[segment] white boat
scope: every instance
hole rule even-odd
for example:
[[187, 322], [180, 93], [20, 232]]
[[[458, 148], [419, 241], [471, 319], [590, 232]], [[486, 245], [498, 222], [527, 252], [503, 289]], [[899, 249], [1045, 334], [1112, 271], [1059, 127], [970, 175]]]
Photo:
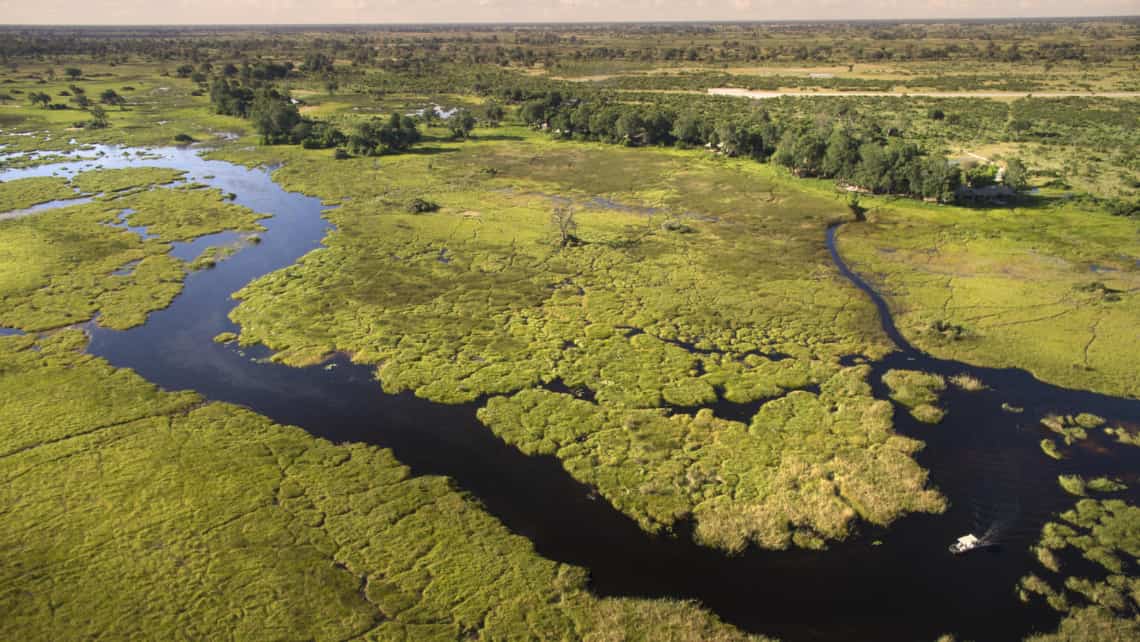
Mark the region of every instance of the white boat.
[[950, 545], [949, 549], [951, 553], [958, 554], [966, 553], [976, 549], [984, 547], [987, 545], [985, 541], [972, 534], [968, 534], [961, 537], [954, 543]]

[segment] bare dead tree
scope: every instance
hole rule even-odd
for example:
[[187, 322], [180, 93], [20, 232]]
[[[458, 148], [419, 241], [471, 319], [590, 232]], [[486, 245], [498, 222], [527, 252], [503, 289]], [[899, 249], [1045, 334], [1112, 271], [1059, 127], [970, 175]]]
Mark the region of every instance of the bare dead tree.
[[561, 248], [576, 244], [580, 241], [576, 236], [577, 226], [574, 216], [575, 213], [573, 207], [569, 205], [561, 205], [554, 208], [552, 215], [552, 220], [558, 230]]

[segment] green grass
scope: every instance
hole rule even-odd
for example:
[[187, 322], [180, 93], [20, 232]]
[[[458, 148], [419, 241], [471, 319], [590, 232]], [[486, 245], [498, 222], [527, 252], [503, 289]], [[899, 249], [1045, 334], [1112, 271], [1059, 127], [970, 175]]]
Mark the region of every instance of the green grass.
[[[0, 220], [0, 327], [13, 327], [31, 331], [62, 327], [98, 317], [98, 324], [122, 330], [143, 323], [148, 313], [166, 307], [181, 290], [187, 266], [169, 255], [169, 241], [186, 240], [225, 230], [264, 230], [256, 221], [263, 216], [225, 201], [217, 190], [174, 188], [119, 193], [85, 204], [67, 206], [16, 219]], [[78, 174], [73, 182], [84, 190], [109, 192], [150, 186], [154, 182], [168, 182], [182, 173], [153, 167], [124, 170], [98, 170]], [[126, 222], [144, 226], [155, 238], [143, 241], [135, 233], [107, 225], [116, 222], [122, 210], [133, 209]], [[137, 261], [128, 274], [114, 274], [117, 270]], [[25, 179], [4, 185], [39, 179]]]
[[753, 543], [766, 548], [823, 547], [828, 540], [844, 539], [859, 520], [884, 526], [908, 511], [940, 512], [946, 505], [938, 493], [925, 488], [926, 474], [910, 459], [921, 443], [892, 434], [890, 405], [870, 397], [866, 366], [841, 371], [824, 382], [820, 395], [799, 391], [765, 404], [749, 425], [716, 418], [710, 410], [673, 415], [657, 410], [616, 409], [544, 390], [527, 390], [510, 397], [493, 397], [478, 416], [501, 438], [529, 454], [553, 454], [572, 474], [653, 532], [690, 517], [696, 521], [699, 542], [736, 552]]
[[[827, 223], [845, 216], [841, 201], [795, 190], [770, 167], [671, 150], [631, 150], [610, 146], [553, 143], [524, 130], [505, 128], [492, 137], [461, 143], [430, 141], [417, 153], [331, 162], [327, 153], [285, 148], [228, 151], [215, 156], [248, 164], [284, 160], [273, 177], [286, 186], [341, 205], [328, 216], [337, 226], [322, 248], [242, 289], [232, 318], [240, 324], [242, 344], [263, 343], [276, 350], [275, 359], [294, 365], [318, 363], [334, 352], [350, 353], [356, 362], [378, 365], [379, 381], [388, 392], [408, 390], [436, 402], [459, 403], [492, 395], [484, 421], [526, 452], [554, 452], [577, 478], [597, 485], [604, 497], [654, 531], [694, 515], [701, 542], [735, 551], [747, 544], [818, 547], [847, 535], [857, 520], [886, 524], [907, 511], [938, 511], [944, 506], [910, 456], [921, 444], [892, 435], [889, 407], [862, 391], [834, 418], [812, 394], [789, 391], [847, 380], [838, 358], [855, 352], [875, 359], [888, 349], [868, 300], [858, 296], [830, 262], [823, 240]], [[760, 416], [784, 412], [795, 428], [779, 432], [706, 418], [664, 418], [658, 409], [667, 405], [697, 409], [721, 399], [739, 403], [785, 397], [765, 404]], [[533, 443], [510, 426], [509, 404], [534, 402], [534, 396], [565, 412], [590, 414], [589, 446], [565, 443], [566, 433], [588, 429], [569, 421], [543, 425], [551, 434]], [[573, 205], [581, 244], [560, 248], [550, 213], [559, 202]], [[586, 409], [539, 388], [554, 380], [593, 391], [597, 404]], [[713, 426], [724, 426], [723, 438], [741, 440], [737, 447], [709, 448], [707, 462], [671, 449], [718, 440]], [[643, 433], [655, 445], [646, 453], [623, 439], [626, 420], [648, 422]], [[435, 214], [408, 215], [403, 204], [424, 197], [442, 206]], [[722, 470], [734, 471], [729, 482], [685, 481], [688, 475], [715, 480]], [[665, 222], [682, 220], [692, 233], [673, 232]], [[760, 356], [774, 351], [792, 356], [781, 361]], [[592, 462], [592, 453], [606, 453], [607, 463]]]
[[180, 187], [169, 189], [140, 191], [107, 202], [118, 208], [134, 210], [125, 218], [131, 226], [144, 226], [149, 234], [155, 235], [162, 241], [185, 241], [206, 235], [229, 230], [234, 231], [258, 232], [266, 229], [256, 221], [267, 216], [229, 202], [220, 190], [188, 187]]
[[1105, 429], [1106, 433], [1116, 438], [1117, 442], [1124, 445], [1140, 446], [1140, 435], [1123, 427], [1110, 427]]
[[0, 500], [6, 508], [0, 538], [6, 561], [0, 568], [0, 637], [6, 639], [163, 638], [175, 630], [206, 639], [227, 637], [336, 640], [368, 636], [380, 639], [454, 639], [473, 634], [485, 639], [659, 639], [663, 631], [676, 640], [745, 640], [692, 604], [664, 600], [598, 599], [586, 592], [584, 571], [540, 558], [524, 538], [511, 534], [442, 477], [412, 477], [388, 451], [360, 445], [337, 446], [233, 406], [205, 402], [193, 393], [163, 393], [136, 375], [80, 353], [86, 340], [80, 332], [66, 331], [37, 342], [30, 337], [0, 337], [0, 476]]
[[942, 392], [946, 389], [946, 380], [941, 376], [917, 371], [901, 370], [891, 370], [883, 375], [883, 380], [891, 390], [891, 398], [907, 408], [915, 419], [925, 423], [938, 424], [943, 418], [946, 412], [936, 405]]
[[134, 167], [118, 169], [97, 169], [77, 174], [71, 183], [81, 191], [87, 193], [108, 193], [118, 192], [130, 189], [145, 188], [174, 182], [183, 176], [185, 172], [173, 169], [152, 167]]
[[[180, 290], [184, 271], [180, 262], [166, 255], [170, 246], [153, 241], [143, 241], [134, 233], [104, 225], [108, 215], [101, 204], [93, 203], [52, 210], [24, 218], [0, 222], [0, 325], [31, 330], [50, 329], [88, 320], [99, 313], [100, 323], [108, 327], [125, 328], [142, 323], [147, 312], [165, 307]], [[130, 274], [119, 276], [114, 271], [134, 261], [140, 261]]]
[[986, 211], [876, 201], [868, 223], [844, 227], [839, 247], [854, 269], [869, 277], [889, 300], [900, 330], [917, 346], [939, 357], [958, 359], [993, 367], [1023, 367], [1049, 383], [1140, 398], [1140, 379], [1135, 378], [1134, 319], [1140, 316], [1140, 254], [1135, 251], [1136, 222], [1066, 205], [1051, 205], [1039, 208]]
[[0, 182], [0, 214], [16, 210], [21, 210], [39, 204], [57, 200], [74, 198], [78, 196], [75, 191], [68, 183], [67, 178], [55, 177], [35, 177], [22, 179]]
[[[109, 65], [84, 61], [85, 78], [72, 82], [61, 76], [41, 84], [29, 75], [46, 72], [51, 65], [25, 64], [16, 72], [6, 69], [3, 78], [14, 82], [3, 84], [3, 91], [13, 95], [12, 102], [0, 105], [0, 119], [4, 132], [0, 134], [0, 144], [8, 145], [5, 151], [65, 150], [71, 148], [69, 141], [75, 139], [78, 144], [106, 143], [133, 146], [174, 144], [176, 135], [185, 133], [200, 141], [218, 141], [222, 133], [247, 134], [249, 124], [237, 118], [215, 115], [209, 108], [209, 96], [192, 96], [198, 86], [189, 80], [159, 75], [159, 66], [148, 63], [134, 63]], [[92, 100], [97, 100], [102, 91], [112, 88], [128, 100], [125, 108], [106, 108], [110, 126], [104, 129], [75, 129], [72, 124], [90, 119], [88, 113], [75, 107], [59, 110], [48, 110], [30, 106], [25, 96], [32, 92], [44, 92], [53, 96], [53, 102], [67, 104], [70, 98], [59, 95], [73, 84], [80, 86]], [[36, 132], [30, 136], [12, 135], [20, 132]]]
[[219, 262], [223, 261], [242, 249], [243, 244], [240, 242], [222, 246], [212, 246], [207, 248], [187, 266], [189, 270], [194, 271], [206, 269], [211, 269], [216, 266]]

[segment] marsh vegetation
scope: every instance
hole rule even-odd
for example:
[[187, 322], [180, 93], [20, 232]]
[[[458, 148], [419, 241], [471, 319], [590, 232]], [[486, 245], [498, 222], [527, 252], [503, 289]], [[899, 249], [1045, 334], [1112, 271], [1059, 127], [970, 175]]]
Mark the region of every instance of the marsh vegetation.
[[[1137, 436], [1136, 307], [1137, 100], [1123, 96], [907, 98], [905, 90], [1136, 91], [1135, 22], [1059, 22], [1024, 31], [1016, 25], [711, 26], [424, 29], [199, 32], [5, 31], [0, 52], [0, 328], [25, 332], [0, 336], [0, 475], [4, 476], [0, 637], [35, 639], [188, 635], [294, 639], [747, 639], [746, 630], [804, 638], [806, 628], [726, 594], [755, 590], [776, 605], [815, 591], [827, 604], [858, 603], [869, 635], [931, 637], [952, 627], [917, 604], [939, 590], [905, 572], [917, 552], [892, 534], [942, 537], [978, 506], [969, 480], [978, 459], [1012, 457], [1038, 485], [1024, 512], [1041, 542], [1011, 541], [993, 575], [1010, 579], [988, 603], [1016, 636], [1058, 628], [1053, 638], [1124, 639], [1137, 633], [1135, 476], [1127, 469]], [[631, 522], [613, 541], [680, 554], [670, 583], [643, 550], [627, 552], [641, 567], [593, 584], [588, 572], [619, 557], [551, 545], [552, 518], [458, 463], [465, 448], [543, 476], [510, 484], [586, 492], [603, 529]], [[431, 431], [437, 451], [367, 416], [360, 399], [312, 399], [265, 365], [372, 397], [469, 412], [468, 438]], [[856, 569], [888, 558], [918, 615], [904, 623], [881, 620], [874, 604], [837, 593], [866, 582]], [[702, 94], [712, 88], [883, 91], [900, 95], [787, 97], [761, 102]], [[287, 207], [276, 183], [303, 200], [311, 221], [268, 221]], [[777, 596], [755, 587], [792, 563], [804, 574]], [[940, 558], [929, 560], [930, 576], [950, 583], [978, 578]], [[956, 622], [968, 636], [991, 634], [981, 615]], [[728, 589], [695, 579], [713, 558]], [[846, 625], [821, 621], [820, 636], [851, 637]], [[334, 420], [360, 423], [345, 437], [320, 422]], [[165, 392], [143, 377], [206, 391]], [[305, 421], [271, 421], [284, 406]]]

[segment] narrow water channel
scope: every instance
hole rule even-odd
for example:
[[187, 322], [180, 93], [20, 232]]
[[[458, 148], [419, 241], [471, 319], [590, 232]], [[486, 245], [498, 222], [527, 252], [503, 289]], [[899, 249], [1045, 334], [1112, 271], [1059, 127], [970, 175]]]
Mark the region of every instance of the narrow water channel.
[[[1056, 484], [1058, 473], [1115, 474], [1138, 470], [1140, 449], [1113, 448], [1106, 456], [1078, 451], [1071, 459], [1057, 463], [1040, 453], [1038, 419], [1047, 412], [1089, 412], [1140, 424], [1140, 402], [1048, 386], [1019, 370], [986, 369], [934, 359], [911, 348], [895, 328], [886, 302], [844, 264], [835, 244], [836, 228], [828, 230], [827, 243], [840, 273], [874, 300], [882, 316], [884, 330], [901, 349], [873, 367], [876, 396], [887, 397], [879, 377], [890, 368], [918, 369], [948, 375], [969, 373], [992, 387], [976, 394], [950, 390], [943, 399], [950, 414], [940, 426], [921, 425], [897, 411], [897, 430], [929, 444], [917, 459], [953, 504], [947, 514], [907, 516], [888, 530], [870, 529], [823, 552], [751, 550], [734, 557], [694, 545], [686, 527], [671, 536], [651, 536], [567, 474], [555, 458], [526, 456], [495, 437], [475, 419], [476, 404], [452, 406], [428, 402], [409, 394], [383, 394], [370, 369], [339, 358], [322, 367], [291, 368], [261, 361], [266, 352], [213, 343], [217, 333], [236, 330], [226, 316], [235, 304], [230, 295], [251, 280], [288, 265], [317, 246], [330, 228], [318, 199], [282, 190], [266, 171], [201, 159], [190, 149], [149, 150], [145, 160], [116, 149], [101, 162], [105, 166], [161, 166], [188, 170], [188, 178], [237, 194], [237, 203], [270, 214], [262, 240], [209, 270], [190, 274], [182, 293], [169, 308], [152, 314], [145, 325], [122, 333], [92, 326], [89, 351], [168, 389], [192, 389], [210, 399], [241, 404], [282, 423], [296, 425], [334, 442], [364, 442], [389, 449], [417, 475], [447, 475], [510, 529], [532, 541], [541, 556], [587, 568], [597, 595], [693, 598], [738, 627], [791, 640], [924, 640], [949, 632], [974, 640], [1010, 640], [1056, 627], [1057, 615], [1041, 605], [1023, 605], [1015, 599], [1014, 586], [1036, 564], [1028, 549], [1044, 520], [1074, 503]], [[960, 535], [992, 528], [1003, 545], [993, 552], [953, 557], [946, 546]], [[89, 160], [0, 173], [0, 179], [75, 172]], [[1001, 411], [1003, 401], [1026, 408], [1019, 416]]]

